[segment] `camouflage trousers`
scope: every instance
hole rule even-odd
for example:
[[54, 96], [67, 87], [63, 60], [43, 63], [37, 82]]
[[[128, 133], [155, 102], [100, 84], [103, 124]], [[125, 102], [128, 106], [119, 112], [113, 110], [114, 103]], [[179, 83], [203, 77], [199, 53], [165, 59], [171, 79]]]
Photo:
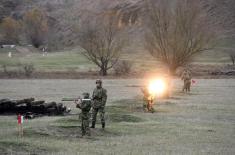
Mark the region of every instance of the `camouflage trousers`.
[[99, 107], [101, 108], [92, 108], [92, 123], [95, 123], [96, 122], [97, 114], [98, 112], [100, 115], [100, 119], [102, 124], [106, 123], [105, 122], [105, 108], [103, 107]]
[[143, 111], [146, 112], [154, 112], [154, 109], [152, 104], [149, 103], [151, 102], [144, 100], [143, 105]]
[[81, 118], [80, 116], [81, 120], [81, 129], [83, 137], [85, 135], [91, 136], [90, 135], [89, 120], [89, 113], [87, 114], [88, 113], [85, 114], [81, 113]]
[[143, 101], [143, 111], [147, 111], [147, 107], [148, 103], [147, 99], [144, 98]]
[[190, 92], [191, 82], [191, 80], [184, 80], [184, 82], [183, 91]]

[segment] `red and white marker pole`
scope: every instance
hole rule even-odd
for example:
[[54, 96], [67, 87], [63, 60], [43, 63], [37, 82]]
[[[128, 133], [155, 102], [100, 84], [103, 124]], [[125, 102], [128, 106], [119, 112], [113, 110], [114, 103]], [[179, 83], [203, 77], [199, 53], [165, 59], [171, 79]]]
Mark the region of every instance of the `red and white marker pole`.
[[23, 116], [19, 114], [17, 117], [18, 123], [18, 130], [19, 136], [23, 136], [23, 128], [24, 116]]
[[192, 79], [191, 81], [192, 85], [196, 85], [197, 82], [195, 82], [197, 81]]

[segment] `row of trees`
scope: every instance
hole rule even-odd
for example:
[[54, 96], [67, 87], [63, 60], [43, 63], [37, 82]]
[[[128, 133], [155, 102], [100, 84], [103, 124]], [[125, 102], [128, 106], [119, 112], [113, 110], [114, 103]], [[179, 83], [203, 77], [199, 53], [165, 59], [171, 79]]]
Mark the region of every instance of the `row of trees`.
[[[145, 40], [146, 49], [154, 58], [167, 66], [171, 74], [174, 74], [177, 68], [186, 65], [191, 62], [194, 56], [202, 52], [210, 49], [215, 36], [214, 29], [208, 20], [207, 15], [200, 6], [199, 1], [191, 0], [177, 0], [175, 4], [170, 0], [158, 0], [157, 3], [153, 0], [146, 0], [146, 10], [147, 14], [145, 20], [144, 19], [146, 33]], [[120, 32], [124, 30], [117, 27], [117, 22], [116, 18], [111, 16], [111, 17], [103, 19], [98, 19], [99, 22], [86, 22], [81, 30], [80, 45], [84, 50], [84, 55], [99, 67], [101, 75], [107, 75], [107, 70], [113, 67], [116, 63], [120, 55], [120, 51], [125, 47], [125, 36]]]
[[46, 16], [43, 12], [37, 9], [33, 9], [25, 13], [22, 20], [17, 20], [11, 17], [5, 17], [2, 22], [0, 26], [1, 28], [1, 33], [3, 37], [3, 41], [2, 42], [9, 44], [19, 44], [21, 39], [22, 39], [22, 36], [26, 38], [28, 41], [30, 43], [37, 48], [42, 45], [46, 43], [48, 28], [48, 24]]
[[[147, 51], [157, 60], [166, 65], [169, 69], [170, 73], [174, 74], [177, 68], [186, 65], [191, 62], [194, 56], [211, 48], [212, 42], [215, 37], [214, 25], [210, 23], [207, 17], [207, 13], [203, 10], [198, 0], [176, 0], [174, 4], [171, 0], [145, 0], [146, 8], [146, 15], [143, 21], [144, 30], [146, 30], [145, 37], [145, 46]], [[79, 25], [78, 36], [78, 44], [83, 50], [83, 55], [100, 68], [100, 74], [106, 76], [108, 70], [114, 67], [117, 63], [120, 57], [121, 52], [126, 46], [128, 42], [127, 36], [123, 27], [122, 28], [118, 27], [118, 18], [112, 13], [106, 16], [102, 16], [95, 19], [89, 18], [89, 21], [83, 22]], [[4, 19], [1, 26], [3, 31], [3, 35], [6, 40], [15, 43], [19, 43], [20, 33], [23, 29], [27, 38], [36, 48], [45, 43], [48, 30], [48, 25], [46, 16], [36, 8], [25, 13], [24, 17], [20, 22], [8, 17]]]

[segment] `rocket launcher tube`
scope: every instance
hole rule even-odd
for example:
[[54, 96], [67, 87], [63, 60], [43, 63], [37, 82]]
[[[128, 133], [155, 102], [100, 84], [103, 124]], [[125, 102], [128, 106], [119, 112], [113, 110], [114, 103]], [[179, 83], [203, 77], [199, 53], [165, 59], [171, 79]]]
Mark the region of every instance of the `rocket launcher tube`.
[[78, 100], [85, 101], [91, 101], [91, 99], [87, 99], [75, 98], [62, 98], [62, 101], [74, 101]]

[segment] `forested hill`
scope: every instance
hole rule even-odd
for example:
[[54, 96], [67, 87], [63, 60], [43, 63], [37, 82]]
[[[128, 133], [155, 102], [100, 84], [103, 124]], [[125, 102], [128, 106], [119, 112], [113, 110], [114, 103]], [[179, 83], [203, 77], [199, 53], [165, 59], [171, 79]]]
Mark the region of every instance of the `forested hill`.
[[[143, 17], [145, 13], [143, 9], [144, 7], [144, 0], [41, 0], [4, 0], [0, 0], [0, 22], [5, 17], [10, 16], [16, 19], [21, 19], [26, 11], [35, 8], [40, 8], [48, 15], [49, 23], [53, 30], [52, 34], [58, 35], [54, 38], [63, 38], [65, 44], [69, 45], [72, 44], [71, 40], [73, 40], [73, 33], [72, 29], [82, 20], [88, 18], [89, 14], [97, 15], [103, 13], [107, 13], [111, 11], [117, 15], [119, 19], [119, 24], [136, 28], [141, 24], [141, 17]], [[224, 30], [228, 31], [227, 35], [231, 38], [235, 36], [235, 0], [206, 0], [208, 1], [201, 0], [203, 6], [210, 15], [211, 19], [219, 23]]]

